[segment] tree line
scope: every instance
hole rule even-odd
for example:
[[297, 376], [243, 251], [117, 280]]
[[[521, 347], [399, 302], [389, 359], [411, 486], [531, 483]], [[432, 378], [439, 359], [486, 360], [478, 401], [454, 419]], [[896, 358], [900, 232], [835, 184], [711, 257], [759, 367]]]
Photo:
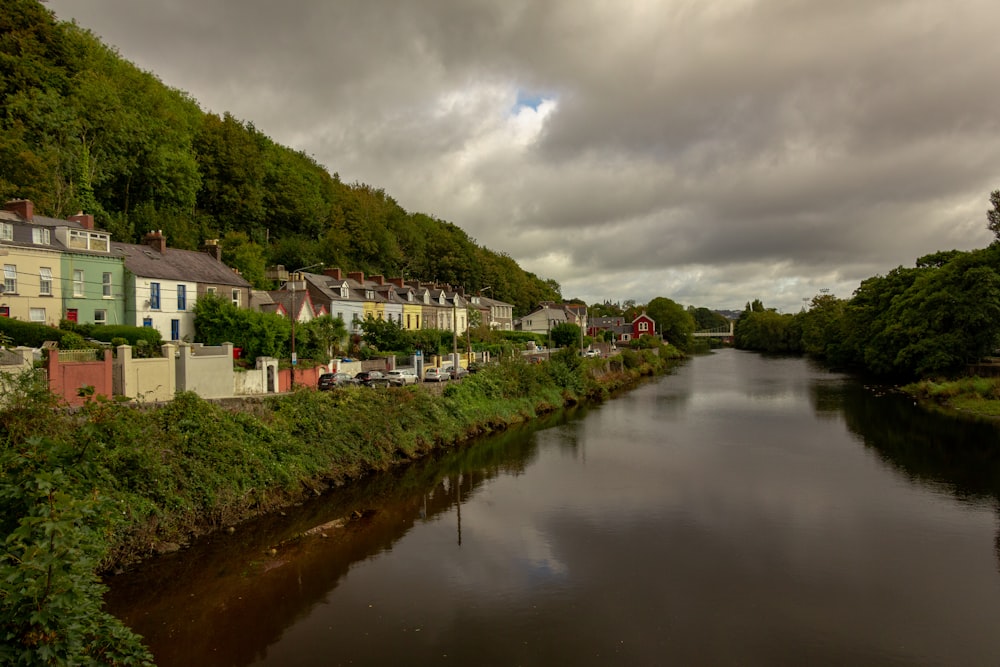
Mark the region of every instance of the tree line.
[[0, 197], [32, 199], [38, 213], [62, 219], [81, 210], [95, 215], [98, 224], [121, 242], [137, 242], [147, 231], [162, 230], [173, 247], [196, 250], [205, 238], [221, 239], [224, 260], [260, 289], [269, 286], [263, 270], [272, 263], [292, 268], [320, 263], [352, 270], [460, 285], [471, 291], [491, 286], [491, 296], [513, 304], [518, 315], [528, 312], [541, 301], [561, 299], [559, 284], [521, 269], [508, 255], [481, 247], [455, 224], [421, 213], [409, 213], [382, 189], [363, 183], [346, 184], [307, 154], [280, 145], [248, 123], [230, 115], [204, 112], [188, 94], [164, 85], [155, 75], [138, 69], [90, 32], [72, 23], [61, 22], [37, 0], [7, 0], [0, 11]]
[[941, 251], [918, 258], [913, 267], [899, 266], [886, 274], [865, 279], [848, 300], [827, 293], [814, 296], [808, 308], [796, 314], [782, 314], [765, 307], [759, 299], [747, 304], [735, 328], [735, 344], [739, 348], [782, 353], [804, 353], [824, 361], [832, 367], [857, 370], [883, 377], [905, 379], [939, 376], [953, 376], [993, 353], [1000, 346], [1000, 190], [991, 194], [993, 209], [987, 212], [988, 227], [999, 237], [989, 247], [968, 251]]

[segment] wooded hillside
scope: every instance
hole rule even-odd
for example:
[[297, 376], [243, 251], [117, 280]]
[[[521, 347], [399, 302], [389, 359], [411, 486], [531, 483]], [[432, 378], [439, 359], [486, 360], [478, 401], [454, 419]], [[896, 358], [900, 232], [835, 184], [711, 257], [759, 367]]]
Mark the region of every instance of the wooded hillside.
[[223, 259], [258, 287], [265, 287], [264, 266], [280, 263], [291, 269], [320, 262], [345, 269], [461, 285], [470, 291], [492, 286], [491, 296], [514, 304], [516, 314], [526, 313], [541, 300], [559, 300], [559, 284], [522, 270], [509, 256], [481, 247], [458, 226], [425, 214], [407, 212], [382, 189], [362, 183], [346, 184], [306, 154], [280, 145], [245, 122], [226, 114], [205, 113], [189, 95], [164, 85], [156, 76], [139, 70], [89, 32], [72, 23], [60, 22], [38, 0], [4, 0], [0, 18], [0, 197], [33, 199], [37, 213], [60, 218], [82, 211], [94, 214], [99, 226], [111, 232], [116, 240], [135, 242], [147, 231], [162, 229], [172, 247], [195, 249], [207, 238], [222, 239]]

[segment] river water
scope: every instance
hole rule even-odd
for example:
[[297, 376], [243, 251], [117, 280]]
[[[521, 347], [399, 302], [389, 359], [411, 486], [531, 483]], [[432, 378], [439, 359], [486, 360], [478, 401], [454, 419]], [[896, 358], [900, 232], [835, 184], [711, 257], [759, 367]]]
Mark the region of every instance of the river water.
[[807, 361], [726, 350], [691, 360], [675, 372], [597, 407], [571, 412], [318, 498], [284, 515], [258, 520], [110, 580], [109, 607], [146, 638], [160, 666], [463, 665], [999, 665], [1000, 661], [1000, 575], [998, 571], [998, 499], [1000, 495], [1000, 432], [993, 424], [965, 422], [923, 412], [911, 400], [815, 367]]

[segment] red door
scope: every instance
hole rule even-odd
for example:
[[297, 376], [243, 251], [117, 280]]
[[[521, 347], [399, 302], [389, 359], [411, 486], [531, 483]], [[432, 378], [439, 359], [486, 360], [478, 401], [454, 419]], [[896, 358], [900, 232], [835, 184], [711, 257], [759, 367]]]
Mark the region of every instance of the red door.
[[67, 320], [73, 322], [78, 322], [78, 309], [67, 309]]

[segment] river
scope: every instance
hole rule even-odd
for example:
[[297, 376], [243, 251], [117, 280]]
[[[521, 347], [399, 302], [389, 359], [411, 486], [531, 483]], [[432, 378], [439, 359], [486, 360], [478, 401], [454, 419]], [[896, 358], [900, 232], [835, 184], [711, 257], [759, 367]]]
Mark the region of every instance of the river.
[[700, 357], [601, 406], [573, 411], [327, 494], [288, 512], [239, 526], [109, 580], [108, 607], [146, 638], [160, 666], [447, 665], [1000, 665], [1000, 580], [997, 513], [1000, 494], [1000, 431], [992, 424], [957, 420], [923, 411], [907, 398], [819, 368], [805, 360], [726, 350]]

